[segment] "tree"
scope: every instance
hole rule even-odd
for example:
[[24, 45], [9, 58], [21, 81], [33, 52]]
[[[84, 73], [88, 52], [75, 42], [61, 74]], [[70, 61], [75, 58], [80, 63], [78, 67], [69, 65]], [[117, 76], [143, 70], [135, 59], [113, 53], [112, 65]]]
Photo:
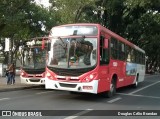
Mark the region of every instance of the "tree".
[[[52, 2], [52, 6], [50, 10], [50, 11], [54, 11], [55, 13], [60, 15], [58, 20], [59, 22], [59, 24], [71, 23], [86, 22], [88, 21], [85, 19], [86, 15], [85, 13], [86, 11], [87, 10], [93, 10], [94, 6], [94, 1], [96, 0], [69, 0], [65, 1], [67, 0], [50, 0], [51, 4]], [[94, 11], [90, 11], [92, 12]], [[90, 8], [92, 9], [89, 9]]]
[[149, 70], [153, 67], [156, 68], [158, 65], [160, 68], [159, 56], [160, 58], [159, 54], [160, 50], [158, 46], [160, 45], [159, 39], [160, 35], [160, 1], [158, 0], [153, 0], [155, 1], [149, 0], [148, 1], [142, 0], [126, 0], [126, 4], [125, 2], [126, 8], [124, 12], [124, 18], [127, 24], [125, 35], [130, 39], [132, 40], [132, 42], [143, 48], [146, 52], [146, 54], [148, 57], [147, 64], [149, 64], [149, 68], [148, 66], [146, 67], [150, 69]]
[[[34, 37], [41, 36], [48, 34], [49, 29], [56, 24], [56, 23], [53, 17], [55, 16], [52, 14], [46, 9], [42, 7], [35, 4], [34, 1], [35, 0], [22, 0], [24, 1], [18, 0], [1, 0], [0, 3], [0, 15], [2, 16], [0, 19], [0, 38], [6, 38], [4, 37], [11, 38], [12, 43], [11, 48], [15, 43], [16, 47], [17, 50], [20, 44], [20, 40], [24, 41]], [[8, 53], [4, 52], [4, 55], [7, 56], [7, 54]]]

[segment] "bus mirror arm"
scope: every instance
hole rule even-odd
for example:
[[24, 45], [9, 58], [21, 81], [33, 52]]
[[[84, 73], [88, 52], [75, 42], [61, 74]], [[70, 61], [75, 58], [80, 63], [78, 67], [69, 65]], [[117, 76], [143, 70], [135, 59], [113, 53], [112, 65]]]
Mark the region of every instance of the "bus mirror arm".
[[104, 39], [104, 48], [108, 48], [108, 44], [109, 40], [108, 39]]
[[49, 41], [47, 44], [47, 51], [50, 51], [51, 47], [51, 43]]
[[45, 39], [43, 37], [42, 42], [42, 48], [41, 46], [42, 50], [45, 48]]

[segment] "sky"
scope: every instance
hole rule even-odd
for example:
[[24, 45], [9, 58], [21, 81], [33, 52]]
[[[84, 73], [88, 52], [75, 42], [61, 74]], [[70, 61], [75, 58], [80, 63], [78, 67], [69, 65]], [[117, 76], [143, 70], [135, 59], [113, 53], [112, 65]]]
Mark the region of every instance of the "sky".
[[46, 7], [50, 6], [49, 5], [49, 0], [35, 0], [37, 4], [42, 4]]

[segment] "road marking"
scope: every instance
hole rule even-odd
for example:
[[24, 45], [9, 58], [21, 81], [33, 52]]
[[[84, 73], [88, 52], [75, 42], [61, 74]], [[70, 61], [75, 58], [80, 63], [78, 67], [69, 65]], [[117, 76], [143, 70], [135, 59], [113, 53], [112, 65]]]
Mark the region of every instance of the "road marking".
[[139, 95], [131, 94], [120, 93], [116, 93], [116, 94], [123, 95], [131, 96], [140, 97], [150, 98], [155, 99], [160, 99], [160, 97], [152, 96]]
[[145, 78], [155, 77], [159, 77], [159, 75], [145, 75]]
[[130, 94], [130, 95], [140, 91], [152, 86], [156, 84], [160, 83], [160, 81], [153, 83], [149, 85], [139, 89], [128, 94]]
[[46, 91], [42, 92], [35, 93], [37, 94], [40, 95], [38, 94], [43, 94], [51, 92], [54, 92], [52, 91]]
[[109, 101], [106, 102], [111, 103], [112, 103], [117, 101], [123, 98], [119, 97], [114, 99], [113, 99]]
[[11, 98], [1, 98], [0, 101], [5, 100], [9, 100]]
[[77, 118], [77, 117], [87, 113], [93, 110], [94, 109], [87, 109], [83, 111], [82, 111], [71, 116], [69, 116], [63, 119], [72, 119]]

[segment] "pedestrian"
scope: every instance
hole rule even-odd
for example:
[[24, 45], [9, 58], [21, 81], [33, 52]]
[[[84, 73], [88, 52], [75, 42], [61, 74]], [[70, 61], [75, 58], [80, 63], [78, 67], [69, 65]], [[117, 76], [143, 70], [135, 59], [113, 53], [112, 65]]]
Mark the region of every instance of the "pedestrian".
[[8, 73], [8, 67], [5, 71], [5, 75], [7, 79], [7, 85], [9, 81], [8, 75], [9, 71]]
[[10, 64], [7, 65], [6, 73], [7, 81], [7, 85], [11, 84], [11, 81], [9, 71]]
[[9, 85], [10, 84], [14, 84], [15, 82], [15, 67], [13, 62], [12, 64], [8, 65], [8, 70], [7, 68], [8, 72], [8, 77], [7, 84]]
[[15, 84], [15, 74], [16, 76], [15, 64], [13, 62], [13, 73], [12, 80], [12, 84]]

